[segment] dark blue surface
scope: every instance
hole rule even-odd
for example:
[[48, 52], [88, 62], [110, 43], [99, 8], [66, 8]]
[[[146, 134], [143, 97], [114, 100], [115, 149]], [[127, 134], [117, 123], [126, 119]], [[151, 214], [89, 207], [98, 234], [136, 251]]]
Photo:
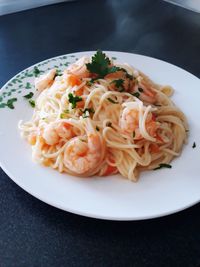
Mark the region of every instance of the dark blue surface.
[[[148, 221], [132, 222], [118, 222], [104, 221], [86, 218], [61, 211], [37, 200], [13, 183], [4, 172], [0, 170], [0, 267], [18, 266], [22, 267], [33, 266], [125, 266], [195, 266], [200, 266], [200, 204], [174, 215]], [[200, 77], [200, 60], [199, 56], [200, 40], [200, 15], [169, 4], [160, 0], [128, 1], [86, 1], [82, 0], [45, 7], [0, 17], [0, 86], [19, 71], [37, 62], [57, 55], [79, 51], [103, 49], [138, 53], [162, 59], [179, 66]]]

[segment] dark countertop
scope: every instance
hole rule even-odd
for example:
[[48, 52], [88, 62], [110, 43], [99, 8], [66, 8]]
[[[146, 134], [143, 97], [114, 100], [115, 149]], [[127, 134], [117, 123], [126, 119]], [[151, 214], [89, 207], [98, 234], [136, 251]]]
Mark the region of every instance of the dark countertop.
[[[153, 220], [133, 222], [116, 222], [91, 219], [61, 211], [42, 202], [33, 197], [14, 184], [4, 172], [0, 170], [0, 267], [25, 266], [115, 266], [189, 266], [193, 267], [200, 266], [200, 204], [173, 215]], [[44, 59], [59, 55], [78, 51], [102, 49], [139, 53], [161, 59], [179, 66], [200, 77], [200, 60], [199, 56], [200, 38], [200, 15], [169, 4], [161, 0], [109, 1], [82, 0], [53, 5], [0, 17], [0, 86], [21, 70]]]

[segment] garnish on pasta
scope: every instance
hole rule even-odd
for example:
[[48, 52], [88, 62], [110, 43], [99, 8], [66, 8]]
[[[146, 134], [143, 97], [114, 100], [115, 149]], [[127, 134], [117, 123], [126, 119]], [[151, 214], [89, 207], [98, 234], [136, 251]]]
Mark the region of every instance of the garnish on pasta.
[[103, 176], [119, 173], [124, 177], [133, 181], [137, 181], [141, 172], [151, 170], [171, 167], [170, 163], [173, 158], [180, 155], [183, 145], [187, 141], [188, 128], [187, 121], [183, 113], [175, 105], [170, 98], [173, 92], [171, 87], [158, 85], [153, 82], [144, 74], [128, 64], [115, 63], [104, 53], [98, 50], [92, 57], [84, 57], [69, 66], [61, 73], [57, 74], [55, 68], [39, 76], [39, 71], [35, 69], [37, 76], [35, 80], [36, 98], [32, 100], [33, 92], [25, 96], [34, 109], [32, 118], [27, 122], [19, 122], [19, 128], [22, 135], [32, 147], [32, 156], [34, 161], [62, 172], [81, 177]]

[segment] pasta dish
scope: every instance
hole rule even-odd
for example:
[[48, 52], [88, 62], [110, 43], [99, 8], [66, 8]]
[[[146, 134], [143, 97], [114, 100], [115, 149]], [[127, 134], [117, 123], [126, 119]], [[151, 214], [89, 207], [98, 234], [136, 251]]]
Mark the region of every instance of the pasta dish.
[[119, 173], [130, 180], [137, 181], [141, 172], [166, 167], [170, 168], [172, 159], [180, 155], [183, 145], [187, 140], [187, 134], [188, 128], [185, 116], [170, 98], [173, 92], [171, 86], [163, 86], [156, 84], [140, 71], [127, 64], [119, 64], [110, 59], [101, 51], [97, 51], [92, 57], [83, 57], [68, 67], [60, 74], [54, 68], [35, 79], [35, 105], [32, 118], [26, 122], [19, 121], [19, 128], [22, 135], [32, 147], [32, 157], [34, 161], [57, 170], [74, 176], [87, 177], [96, 175], [103, 176]]

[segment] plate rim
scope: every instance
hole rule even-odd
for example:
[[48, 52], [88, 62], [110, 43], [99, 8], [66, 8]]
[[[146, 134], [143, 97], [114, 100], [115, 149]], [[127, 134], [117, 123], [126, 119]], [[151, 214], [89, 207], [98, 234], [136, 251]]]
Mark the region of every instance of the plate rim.
[[[159, 214], [155, 214], [143, 216], [127, 216], [122, 217], [102, 215], [97, 214], [79, 210], [68, 207], [67, 208], [63, 206], [51, 201], [51, 199], [47, 199], [30, 190], [25, 188], [25, 186], [18, 181], [17, 176], [12, 174], [4, 165], [0, 159], [0, 166], [7, 176], [16, 184], [26, 192], [41, 201], [49, 205], [57, 208], [64, 211], [74, 214], [90, 218], [105, 220], [116, 221], [135, 221], [146, 220], [164, 217], [170, 215], [177, 213], [195, 205], [200, 202], [200, 197], [198, 200], [191, 202], [187, 205], [164, 212], [160, 212]], [[192, 73], [183, 68], [173, 64], [161, 59], [145, 55], [134, 53], [121, 51], [103, 50], [104, 53], [108, 53], [130, 55], [137, 56], [150, 59], [151, 60], [159, 61], [160, 63], [164, 63], [168, 65], [181, 71], [185, 71], [194, 78], [200, 81], [200, 79]], [[78, 54], [90, 53], [94, 53], [97, 51], [88, 50], [86, 51], [79, 51], [60, 55], [43, 60], [36, 63], [22, 70], [9, 79], [0, 89], [0, 94], [5, 90], [7, 85], [18, 75], [22, 72], [34, 67], [41, 63], [43, 63], [49, 60], [55, 59], [59, 59], [60, 57], [73, 55]]]

